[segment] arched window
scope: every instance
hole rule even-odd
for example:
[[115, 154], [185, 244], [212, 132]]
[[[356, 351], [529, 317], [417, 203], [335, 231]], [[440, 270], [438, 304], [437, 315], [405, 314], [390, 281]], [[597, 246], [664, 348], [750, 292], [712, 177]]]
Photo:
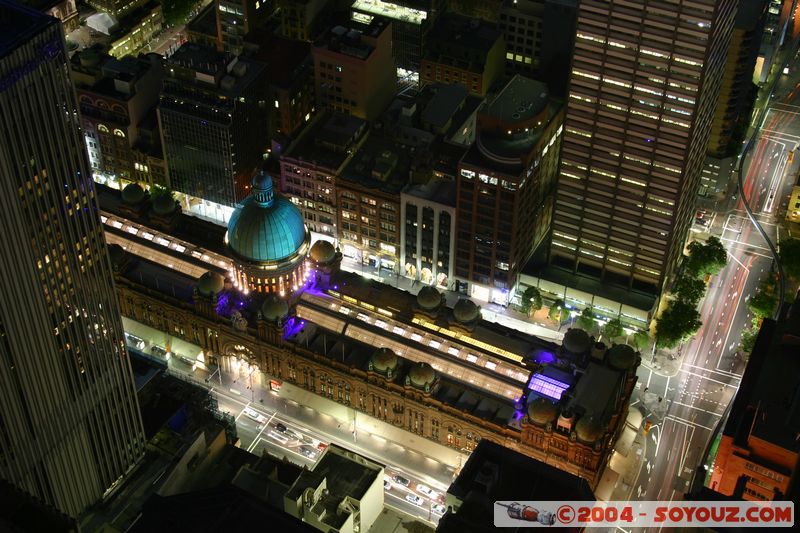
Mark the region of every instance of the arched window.
[[124, 132], [122, 130], [118, 129], [114, 129], [114, 135], [120, 137], [125, 138], [126, 136]]
[[97, 129], [101, 132], [108, 133], [109, 131], [108, 127], [102, 124], [98, 124]]

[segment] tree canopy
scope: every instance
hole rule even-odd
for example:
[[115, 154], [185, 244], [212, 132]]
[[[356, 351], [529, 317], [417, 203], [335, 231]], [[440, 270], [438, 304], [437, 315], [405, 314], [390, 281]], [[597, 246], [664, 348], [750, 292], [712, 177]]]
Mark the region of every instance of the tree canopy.
[[748, 354], [752, 352], [758, 333], [758, 328], [751, 328], [749, 329], [745, 329], [742, 333], [739, 347], [743, 352]]
[[163, 17], [169, 25], [176, 25], [185, 22], [192, 8], [197, 2], [197, 0], [161, 0]]
[[597, 322], [594, 317], [592, 307], [585, 307], [577, 319], [576, 324], [582, 329], [588, 332], [592, 332], [597, 326]]
[[800, 239], [793, 238], [781, 242], [780, 245], [780, 253], [779, 253], [784, 270], [788, 276], [796, 279], [800, 279]]
[[690, 243], [688, 247], [689, 255], [685, 265], [686, 271], [691, 275], [695, 277], [701, 277], [707, 275], [713, 275], [719, 272], [727, 263], [727, 251], [719, 238], [712, 236], [704, 244], [697, 240]]
[[706, 288], [705, 282], [703, 280], [693, 276], [682, 274], [676, 281], [674, 291], [677, 294], [678, 298], [696, 305], [704, 295]]
[[550, 307], [548, 315], [551, 320], [560, 321], [564, 313], [563, 312], [565, 308], [565, 304], [564, 300], [560, 299], [556, 299]]
[[690, 302], [679, 299], [671, 302], [669, 306], [662, 314], [656, 325], [656, 343], [659, 348], [674, 348], [696, 333], [702, 324], [699, 314], [694, 305]]
[[527, 314], [537, 311], [542, 308], [543, 304], [542, 296], [538, 288], [530, 286], [523, 293], [521, 299], [522, 303], [521, 304], [523, 312]]
[[633, 334], [631, 341], [633, 345], [640, 351], [645, 350], [649, 346], [650, 342], [650, 336], [645, 332], [639, 331]]
[[769, 277], [763, 280], [755, 294], [751, 296], [747, 303], [748, 307], [758, 319], [768, 317], [772, 317], [778, 304], [778, 298], [776, 290], [776, 280], [774, 275], [770, 275]]
[[614, 318], [605, 324], [602, 329], [602, 335], [612, 340], [623, 335], [624, 330], [621, 322], [619, 318]]

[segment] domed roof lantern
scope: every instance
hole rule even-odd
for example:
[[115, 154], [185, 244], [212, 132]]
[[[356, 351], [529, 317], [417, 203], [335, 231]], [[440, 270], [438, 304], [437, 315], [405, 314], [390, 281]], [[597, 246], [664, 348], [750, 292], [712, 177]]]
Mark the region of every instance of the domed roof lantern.
[[273, 182], [272, 178], [268, 173], [261, 171], [252, 179], [252, 189], [256, 202], [262, 207], [271, 207], [274, 201]]

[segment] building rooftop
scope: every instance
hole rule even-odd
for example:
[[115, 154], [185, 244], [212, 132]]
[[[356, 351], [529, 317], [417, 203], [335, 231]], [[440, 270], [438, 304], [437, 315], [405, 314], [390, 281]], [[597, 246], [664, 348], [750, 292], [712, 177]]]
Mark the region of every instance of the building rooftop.
[[424, 59], [438, 63], [445, 64], [472, 72], [482, 72], [489, 52], [502, 37], [502, 34], [496, 26], [483, 20], [471, 18], [455, 14], [444, 14], [438, 18], [427, 42]]
[[298, 139], [284, 152], [283, 157], [309, 162], [316, 166], [335, 172], [341, 167], [350, 155], [347, 151], [367, 132], [367, 124], [363, 119], [340, 113], [321, 113], [310, 125], [306, 126]]
[[495, 98], [484, 105], [478, 112], [478, 134], [477, 139], [465, 156], [464, 161], [469, 164], [502, 172], [511, 175], [517, 175], [524, 169], [527, 160], [548, 125], [563, 107], [562, 102], [551, 98], [544, 83], [515, 75]]
[[331, 28], [315, 41], [314, 48], [321, 49], [363, 60], [367, 59], [375, 49], [375, 46], [363, 38], [375, 39], [389, 27], [389, 21], [380, 17], [375, 17], [367, 24], [363, 24], [356, 21], [349, 21], [348, 26], [336, 25]]
[[234, 211], [228, 224], [227, 241], [229, 248], [237, 257], [246, 261], [258, 263], [272, 263], [281, 261], [297, 253], [307, 241], [307, 232], [302, 213], [288, 198], [276, 193], [273, 189], [273, 181], [270, 175], [262, 171], [252, 181], [252, 192]]
[[373, 130], [368, 136], [349, 162], [342, 171], [340, 177], [343, 181], [357, 183], [366, 189], [374, 189], [391, 194], [398, 194], [409, 181], [409, 173], [411, 166], [411, 158], [407, 149], [397, 144], [393, 139]]
[[[0, 57], [4, 56], [13, 50], [29, 41], [31, 37], [49, 25], [59, 23], [58, 20], [42, 13], [34, 8], [22, 5], [12, 0], [0, 0]], [[52, 45], [55, 52], [64, 46], [54, 41]]]
[[165, 497], [154, 495], [144, 504], [141, 516], [129, 531], [133, 533], [149, 533], [161, 531], [191, 531], [196, 533], [241, 532], [263, 530], [298, 533], [318, 533], [317, 529], [270, 505], [240, 488], [232, 485], [224, 486]]
[[266, 64], [268, 69], [267, 76], [271, 84], [284, 88], [290, 88], [304, 72], [311, 69], [311, 44], [305, 41], [290, 39], [276, 34], [263, 31], [250, 32], [247, 37], [248, 41], [258, 46], [258, 50], [253, 57], [257, 60]]
[[764, 319], [731, 409], [731, 413], [724, 429], [724, 434], [733, 437], [736, 444], [748, 448], [748, 437], [753, 436], [788, 450], [800, 453], [800, 443], [796, 437], [800, 432], [800, 353], [800, 337], [798, 323], [800, 319], [800, 305], [797, 298], [787, 314], [777, 323], [770, 319]]
[[556, 500], [567, 501], [595, 501], [594, 496], [586, 480], [485, 439], [479, 442], [447, 492], [445, 504], [458, 512], [449, 512], [440, 521], [436, 532], [459, 533], [485, 532], [493, 529], [494, 501]]
[[189, 32], [194, 32], [205, 35], [217, 37], [217, 12], [215, 3], [211, 2], [196, 16], [188, 23], [186, 27]]
[[427, 200], [452, 207], [456, 206], [456, 194], [457, 184], [453, 181], [439, 180], [437, 181], [432, 181], [426, 184], [409, 185], [403, 190], [403, 194], [409, 196]]
[[[79, 530], [77, 522], [72, 518], [43, 503], [4, 480], [0, 478], [0, 501], [4, 502], [0, 508], [0, 530], [11, 533], [19, 532], [77, 533]], [[0, 18], [2, 18], [2, 7], [0, 7]]]
[[464, 104], [468, 96], [468, 91], [462, 84], [437, 84], [434, 94], [422, 112], [421, 118], [423, 123], [431, 125], [438, 130], [446, 127], [448, 123]]
[[347, 498], [359, 501], [364, 497], [368, 489], [376, 482], [382, 482], [384, 465], [372, 461], [362, 456], [331, 443], [313, 467], [313, 470], [303, 470], [287, 493], [286, 498], [297, 501], [303, 497], [303, 493], [308, 489], [316, 490], [324, 483], [327, 489], [313, 505], [312, 512], [321, 517], [323, 522], [335, 528], [340, 528], [349, 514], [342, 512], [341, 502]]
[[[235, 57], [207, 46], [195, 43], [186, 42], [175, 53], [166, 60], [166, 69], [167, 75], [163, 92], [168, 93], [175, 92], [182, 93], [186, 84], [207, 88], [216, 94], [227, 96], [233, 99], [237, 97], [264, 73], [266, 67], [263, 63], [247, 58]], [[213, 101], [212, 103], [219, 106], [219, 102]]]

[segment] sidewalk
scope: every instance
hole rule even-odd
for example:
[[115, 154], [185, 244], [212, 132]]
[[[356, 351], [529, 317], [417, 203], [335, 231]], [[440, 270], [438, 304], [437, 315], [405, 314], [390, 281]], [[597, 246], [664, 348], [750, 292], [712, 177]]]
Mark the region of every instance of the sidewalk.
[[[532, 321], [527, 316], [508, 307], [493, 303], [477, 300], [457, 291], [437, 289], [445, 294], [446, 304], [451, 307], [460, 299], [469, 299], [480, 306], [483, 319], [532, 335], [548, 340], [560, 342], [567, 328], [560, 332], [548, 326], [546, 321]], [[369, 278], [409, 292], [416, 295], [426, 284], [382, 269], [380, 272], [369, 266], [363, 266], [359, 263], [349, 258], [343, 257], [341, 265], [342, 270], [359, 274]]]
[[680, 371], [682, 361], [681, 356], [677, 351], [672, 350], [658, 349], [654, 355], [650, 352], [641, 356], [641, 366], [666, 377], [675, 377]]
[[640, 409], [636, 407], [632, 407], [626, 420], [624, 429], [617, 442], [609, 460], [608, 465], [595, 491], [598, 500], [613, 501], [624, 501], [639, 497], [630, 494], [636, 485], [643, 461], [646, 455], [646, 436], [641, 429], [644, 418]]

